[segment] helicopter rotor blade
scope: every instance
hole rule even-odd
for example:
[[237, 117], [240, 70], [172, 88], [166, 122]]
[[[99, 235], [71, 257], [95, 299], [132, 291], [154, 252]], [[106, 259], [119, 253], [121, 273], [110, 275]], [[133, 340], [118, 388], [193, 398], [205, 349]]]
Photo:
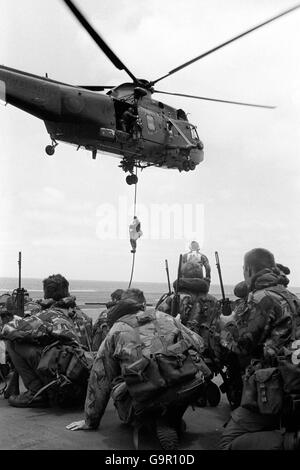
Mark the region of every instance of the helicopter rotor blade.
[[217, 46], [205, 52], [191, 60], [175, 68], [165, 75], [151, 82], [151, 86], [152, 86], [163, 79], [171, 75], [188, 66], [197, 61], [218, 50], [235, 41], [252, 32], [273, 21], [299, 8], [300, 8], [300, 3], [289, 9], [284, 11], [257, 25], [238, 35]]
[[139, 82], [136, 78], [124, 64], [116, 55], [112, 50], [95, 30], [82, 14], [71, 0], [63, 0], [64, 2], [74, 15], [83, 27], [88, 33], [104, 53], [116, 67], [120, 70], [124, 70], [131, 78], [135, 82]]
[[253, 104], [249, 103], [241, 102], [211, 98], [185, 94], [177, 93], [166, 92], [162, 91], [154, 90], [155, 93], [159, 93], [169, 95], [185, 97], [190, 98], [217, 102], [226, 103], [245, 106], [255, 107], [271, 109], [275, 109], [277, 107], [275, 106], [263, 105], [257, 104]]
[[107, 89], [112, 89], [116, 87], [114, 86], [97, 86], [89, 85], [77, 85], [77, 87], [85, 89], [91, 91], [105, 91]]

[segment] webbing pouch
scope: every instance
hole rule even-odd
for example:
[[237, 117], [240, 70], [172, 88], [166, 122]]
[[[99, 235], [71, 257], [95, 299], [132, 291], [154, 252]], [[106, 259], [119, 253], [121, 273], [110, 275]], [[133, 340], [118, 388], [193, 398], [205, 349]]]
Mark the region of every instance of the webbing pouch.
[[250, 375], [246, 373], [243, 379], [243, 386], [241, 402], [241, 406], [250, 410], [254, 411], [258, 411], [258, 402], [257, 389], [254, 372]]
[[280, 372], [277, 368], [268, 368], [264, 369], [261, 369], [254, 372], [255, 379], [257, 387], [257, 400], [258, 406], [260, 413], [269, 415], [273, 415], [278, 413], [281, 411], [283, 403], [283, 385]]
[[161, 392], [166, 387], [166, 383], [159, 370], [158, 365], [155, 359], [144, 356], [128, 366], [125, 366], [122, 374], [128, 388], [128, 390], [133, 399], [138, 402], [142, 402], [152, 397], [157, 393]]
[[188, 346], [184, 340], [181, 340], [176, 343], [167, 347], [164, 351], [155, 355], [161, 374], [166, 381], [167, 385], [171, 385], [186, 381], [192, 379], [196, 374], [198, 370], [190, 355], [188, 350]]
[[88, 378], [93, 363], [94, 357], [93, 352], [89, 352], [78, 348], [72, 348], [72, 356], [68, 366], [65, 373], [66, 377], [72, 382], [79, 382], [83, 381]]

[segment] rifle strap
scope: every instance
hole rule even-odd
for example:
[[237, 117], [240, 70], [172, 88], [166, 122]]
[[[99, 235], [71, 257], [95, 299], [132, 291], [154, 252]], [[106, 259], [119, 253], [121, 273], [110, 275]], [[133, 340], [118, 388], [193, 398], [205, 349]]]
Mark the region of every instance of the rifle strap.
[[[139, 327], [136, 321], [136, 319], [134, 323], [131, 321], [126, 319], [126, 321], [122, 318], [119, 320], [130, 326], [134, 329], [135, 340], [137, 344], [137, 349], [139, 358], [143, 357], [142, 356], [142, 343], [141, 338], [139, 332]], [[165, 335], [163, 334], [159, 324], [156, 317], [156, 312], [154, 312], [154, 315], [152, 321], [154, 325], [155, 330], [157, 333], [162, 344], [164, 350], [166, 353], [167, 348], [167, 344], [165, 340]], [[179, 326], [177, 321], [175, 320], [176, 325], [182, 333], [181, 326]]]
[[278, 295], [279, 296], [285, 300], [288, 304], [293, 314], [294, 312], [295, 314], [296, 308], [292, 299], [288, 293], [282, 292], [275, 289], [269, 288], [268, 287], [265, 291], [266, 295], [274, 299], [274, 297], [269, 293], [271, 292]]
[[61, 381], [60, 377], [58, 377], [47, 384], [38, 390], [35, 394], [30, 400], [29, 403], [31, 403], [37, 398], [44, 392], [49, 389], [54, 385], [59, 384]]
[[[282, 291], [284, 292], [279, 291], [275, 288], [269, 288], [264, 290], [267, 296], [273, 299], [274, 299], [274, 295], [273, 297], [271, 293], [277, 295], [286, 301], [291, 311], [292, 315], [295, 315], [297, 312], [297, 308], [294, 302], [292, 295], [287, 291], [288, 292]], [[292, 338], [295, 339], [296, 328], [295, 323], [296, 322], [292, 321]]]
[[117, 320], [121, 322], [122, 322], [133, 328], [134, 332], [135, 339], [136, 345], [137, 355], [139, 359], [141, 359], [143, 355], [142, 352], [142, 343], [139, 331], [138, 323], [136, 319], [135, 319], [132, 321], [128, 320], [130, 319], [125, 319], [122, 317]]
[[156, 309], [172, 294], [168, 293], [166, 293], [162, 295], [158, 301], [155, 307]]

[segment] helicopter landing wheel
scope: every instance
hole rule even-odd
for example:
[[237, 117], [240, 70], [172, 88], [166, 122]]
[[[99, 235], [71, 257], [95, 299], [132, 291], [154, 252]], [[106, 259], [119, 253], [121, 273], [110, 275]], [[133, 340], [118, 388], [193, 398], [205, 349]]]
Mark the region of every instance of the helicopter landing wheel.
[[190, 169], [190, 162], [188, 160], [184, 160], [186, 161], [183, 161], [182, 166], [184, 171], [188, 172]]
[[137, 183], [138, 182], [138, 178], [135, 174], [131, 174], [126, 177], [126, 181], [128, 185], [132, 185]]
[[195, 170], [196, 165], [194, 161], [192, 160], [190, 160], [189, 163], [189, 169], [191, 170]]
[[51, 145], [47, 145], [49, 146], [46, 146], [45, 151], [47, 155], [52, 156], [54, 155], [55, 151], [55, 147]]

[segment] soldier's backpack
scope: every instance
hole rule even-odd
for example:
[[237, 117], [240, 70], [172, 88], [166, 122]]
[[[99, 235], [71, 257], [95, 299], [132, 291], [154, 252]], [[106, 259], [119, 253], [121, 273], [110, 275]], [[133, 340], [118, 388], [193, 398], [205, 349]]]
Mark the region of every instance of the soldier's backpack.
[[[297, 396], [298, 403], [300, 398], [300, 369], [297, 362], [293, 363], [293, 353], [296, 357], [299, 350], [296, 348], [295, 352], [289, 351], [289, 347], [285, 347], [284, 352], [285, 356], [277, 356], [279, 367], [262, 368], [258, 363], [258, 369], [250, 373], [245, 373], [243, 392], [241, 406], [247, 408], [258, 411], [262, 414], [266, 414], [275, 415], [283, 411], [286, 401], [294, 396]], [[291, 315], [292, 319], [293, 327], [291, 338], [294, 340], [292, 345], [299, 342], [295, 339], [299, 333], [300, 311], [300, 300], [281, 285], [269, 287], [264, 289], [264, 293], [280, 304], [284, 315]], [[286, 358], [291, 355], [291, 362]]]
[[76, 344], [61, 344], [58, 340], [44, 349], [37, 367], [37, 372], [46, 385], [36, 395], [47, 392], [48, 396], [53, 404], [57, 404], [62, 407], [82, 404], [84, 400], [89, 375], [93, 361], [93, 354], [84, 350]]
[[263, 289], [267, 295], [280, 302], [282, 308], [284, 312], [290, 313], [292, 317], [293, 326], [292, 337], [293, 340], [300, 339], [300, 299], [295, 295], [286, 289], [282, 286], [274, 286]]
[[[136, 319], [129, 320], [121, 318], [123, 322], [134, 328], [135, 338], [138, 354], [138, 359], [133, 363], [125, 367], [122, 374], [127, 386], [129, 393], [133, 400], [133, 404], [139, 404], [155, 397], [167, 389], [193, 379], [199, 371], [189, 350], [189, 346], [182, 336], [177, 338], [177, 342], [170, 345], [167, 344], [162, 333], [158, 322], [154, 313], [153, 322], [156, 330], [161, 342], [161, 346], [157, 351], [150, 354], [143, 347], [139, 332], [138, 324]], [[180, 324], [178, 326], [180, 331]]]

